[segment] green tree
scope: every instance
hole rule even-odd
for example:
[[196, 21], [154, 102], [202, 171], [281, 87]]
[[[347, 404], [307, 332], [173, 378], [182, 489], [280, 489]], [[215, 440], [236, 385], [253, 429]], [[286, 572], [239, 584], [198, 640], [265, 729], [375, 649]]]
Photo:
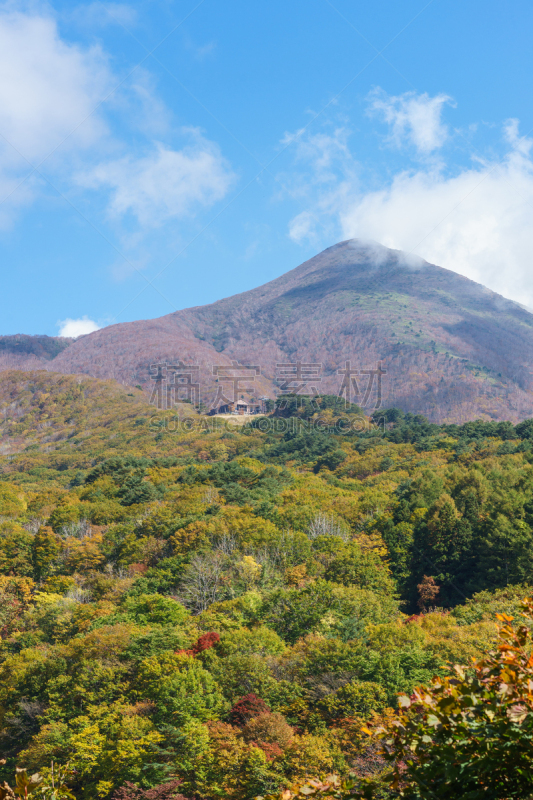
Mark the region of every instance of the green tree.
[[[411, 696], [404, 695], [399, 698], [400, 712], [386, 723], [366, 733], [380, 737], [386, 757], [392, 766], [387, 782], [387, 797], [408, 800], [448, 800], [453, 797], [475, 800], [506, 800], [533, 797], [533, 774], [531, 770], [531, 757], [533, 737], [533, 662], [532, 651], [533, 599], [523, 602], [523, 623], [512, 627], [513, 618], [505, 614], [497, 615], [501, 623], [497, 650], [474, 662], [470, 668], [456, 666], [454, 676], [433, 679], [430, 686], [416, 688]], [[331, 776], [325, 781], [317, 780], [270, 798], [282, 800], [315, 796], [343, 800], [381, 797], [383, 785], [372, 779], [361, 780], [354, 777], [343, 780], [338, 776]]]
[[31, 550], [34, 572], [34, 576], [37, 581], [41, 581], [53, 572], [54, 568], [54, 564], [61, 550], [61, 542], [50, 526], [42, 526], [35, 535], [31, 546]]
[[219, 718], [229, 707], [212, 675], [194, 657], [167, 653], [145, 659], [140, 665], [138, 677], [138, 689], [142, 697], [150, 700], [156, 705], [155, 718], [163, 722], [171, 722], [178, 726], [192, 718], [202, 721]]
[[319, 711], [329, 720], [335, 720], [347, 717], [358, 716], [365, 719], [370, 717], [372, 712], [380, 712], [387, 706], [387, 694], [383, 687], [375, 683], [366, 681], [353, 681], [346, 684], [331, 694], [327, 696], [317, 704]]
[[31, 547], [33, 539], [32, 535], [19, 525], [13, 522], [8, 522], [0, 525], [0, 573], [23, 576], [31, 576], [33, 571]]

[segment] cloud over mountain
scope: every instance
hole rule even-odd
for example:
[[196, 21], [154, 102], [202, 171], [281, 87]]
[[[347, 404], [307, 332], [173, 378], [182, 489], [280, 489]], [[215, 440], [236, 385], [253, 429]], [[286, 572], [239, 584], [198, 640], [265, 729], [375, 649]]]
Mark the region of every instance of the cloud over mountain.
[[388, 246], [414, 253], [434, 263], [438, 263], [517, 301], [533, 307], [533, 275], [531, 271], [531, 253], [533, 249], [533, 229], [531, 225], [533, 202], [533, 163], [530, 152], [533, 140], [519, 137], [516, 120], [505, 125], [504, 134], [508, 149], [503, 159], [479, 162], [451, 176], [437, 166], [399, 173], [386, 188], [364, 194], [339, 211], [343, 234], [348, 237], [364, 235], [381, 241]]
[[[530, 254], [533, 250], [533, 229], [530, 222], [533, 205], [533, 139], [519, 134], [519, 120], [506, 120], [499, 138], [500, 156], [495, 155], [496, 147], [486, 156], [471, 141], [471, 132], [455, 131], [445, 119], [445, 110], [454, 103], [444, 92], [434, 96], [410, 92], [397, 96], [389, 96], [381, 90], [374, 90], [368, 98], [370, 114], [383, 120], [388, 128], [382, 139], [384, 146], [411, 151], [411, 164], [390, 172], [388, 177], [369, 180], [363, 160], [358, 159], [357, 140], [345, 127], [340, 141], [337, 133], [324, 138], [304, 131], [295, 142], [295, 166], [300, 169], [308, 193], [302, 196], [302, 210], [289, 222], [289, 235], [295, 241], [317, 243], [334, 230], [337, 236], [375, 239], [385, 244], [442, 265], [487, 286], [498, 293], [533, 307], [533, 277]], [[461, 160], [456, 162], [456, 151], [461, 150]], [[319, 146], [323, 156], [316, 155]]]

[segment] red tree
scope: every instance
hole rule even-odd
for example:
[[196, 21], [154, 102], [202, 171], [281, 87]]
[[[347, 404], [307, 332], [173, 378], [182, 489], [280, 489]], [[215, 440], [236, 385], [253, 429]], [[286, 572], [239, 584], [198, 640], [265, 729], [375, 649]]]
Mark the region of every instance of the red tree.
[[249, 720], [262, 714], [269, 713], [271, 710], [264, 701], [254, 693], [250, 693], [245, 696], [241, 697], [232, 708], [229, 714], [229, 719], [232, 725], [240, 727], [244, 726]]
[[206, 650], [212, 647], [220, 641], [220, 635], [216, 632], [209, 632], [200, 636], [194, 646], [190, 649], [176, 651], [177, 654], [187, 655], [193, 657]]

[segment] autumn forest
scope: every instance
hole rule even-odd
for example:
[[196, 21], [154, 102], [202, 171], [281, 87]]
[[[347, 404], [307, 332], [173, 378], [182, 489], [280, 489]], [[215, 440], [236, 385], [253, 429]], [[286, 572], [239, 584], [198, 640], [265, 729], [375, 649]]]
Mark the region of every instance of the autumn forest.
[[392, 408], [369, 415], [329, 394], [312, 402], [293, 397], [277, 403], [267, 417], [249, 418], [243, 424], [201, 416], [186, 402], [167, 412], [152, 408], [142, 391], [108, 381], [38, 372], [3, 372], [0, 379], [0, 749], [3, 759], [0, 776], [21, 796], [114, 800], [251, 800], [256, 797], [492, 798], [529, 797], [533, 791], [528, 765], [533, 729], [533, 663], [529, 661], [532, 609], [524, 599], [531, 595], [533, 552], [533, 419], [518, 423], [478, 421], [442, 426]]

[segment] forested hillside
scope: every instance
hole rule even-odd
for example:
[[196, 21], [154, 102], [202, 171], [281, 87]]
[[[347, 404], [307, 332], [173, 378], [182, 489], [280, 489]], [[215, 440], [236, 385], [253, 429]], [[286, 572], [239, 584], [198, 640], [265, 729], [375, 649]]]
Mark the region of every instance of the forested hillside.
[[72, 343], [73, 339], [66, 337], [32, 336], [30, 335], [19, 334], [11, 336], [0, 335], [0, 370], [11, 369], [44, 369], [47, 362], [51, 361]]
[[163, 413], [146, 404], [142, 392], [95, 379], [38, 372], [0, 375], [1, 444], [0, 505], [0, 729], [3, 779], [11, 782], [17, 764], [48, 777], [51, 762], [70, 765], [66, 782], [77, 799], [154, 800], [177, 797], [248, 800], [330, 772], [380, 775], [386, 764], [366, 726], [385, 725], [398, 706], [398, 695], [483, 655], [495, 645], [497, 631], [495, 614], [516, 614], [529, 588], [533, 559], [533, 422], [436, 425], [393, 409], [367, 419], [356, 406], [343, 407], [335, 397], [324, 396], [316, 405], [294, 401], [242, 426], [226, 420], [198, 416], [188, 405]]
[[[322, 393], [338, 394], [342, 381], [339, 371], [349, 362], [354, 370], [376, 369], [379, 362], [386, 371], [382, 395], [384, 404], [423, 414], [435, 422], [463, 422], [477, 418], [518, 421], [533, 414], [533, 315], [529, 310], [458, 274], [372, 242], [354, 239], [340, 242], [267, 284], [209, 305], [180, 310], [159, 318], [114, 324], [76, 339], [46, 364], [46, 369], [69, 374], [82, 373], [99, 378], [114, 378], [133, 386], [153, 387], [151, 364], [175, 363], [178, 356], [184, 363], [199, 365], [202, 401], [209, 406], [216, 398], [216, 368], [230, 367], [235, 360], [244, 365], [255, 365], [253, 387], [256, 397], [274, 397], [279, 388], [280, 368], [285, 362], [314, 364]], [[375, 408], [376, 394], [366, 394], [369, 379], [361, 371], [356, 401]], [[35, 368], [37, 364], [8, 361], [10, 367]]]

